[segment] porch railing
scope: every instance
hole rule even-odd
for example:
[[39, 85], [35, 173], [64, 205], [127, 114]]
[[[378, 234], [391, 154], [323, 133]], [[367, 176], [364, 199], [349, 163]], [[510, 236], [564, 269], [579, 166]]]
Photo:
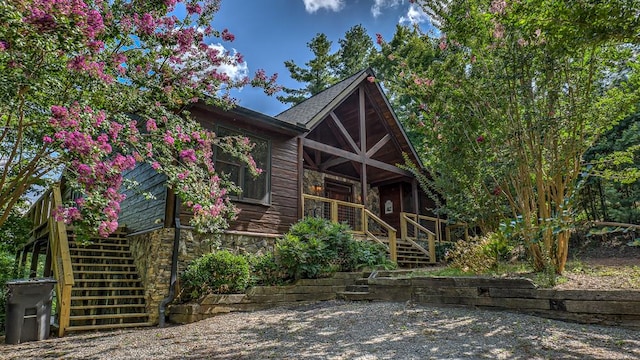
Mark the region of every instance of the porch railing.
[[[62, 198], [59, 185], [55, 185], [44, 193], [25, 215], [31, 220], [33, 227], [28, 244], [23, 248], [21, 266], [25, 262], [29, 247], [33, 245], [32, 262], [36, 261], [39, 252], [36, 248], [40, 242], [44, 241], [48, 244], [47, 259], [45, 266], [44, 273], [52, 272], [54, 277], [57, 281], [56, 288], [56, 312], [58, 316], [59, 328], [59, 336], [63, 336], [66, 329], [69, 325], [71, 297], [71, 291], [74, 284], [74, 279], [66, 227], [65, 223], [54, 219], [54, 211], [62, 205]], [[36, 277], [33, 265], [29, 277]]]
[[[435, 244], [436, 240], [436, 233], [428, 229], [417, 222], [419, 215], [402, 212], [400, 215], [401, 233], [402, 240], [407, 241], [424, 254], [429, 257], [429, 260], [432, 264], [436, 262]], [[426, 241], [428, 250], [418, 243]]]
[[[339, 223], [347, 223], [351, 228], [353, 233], [361, 235], [382, 245], [388, 250], [392, 261], [397, 261], [397, 240], [396, 236], [397, 230], [366, 209], [364, 205], [307, 194], [303, 194], [303, 216], [319, 217]], [[380, 238], [388, 238], [388, 246], [384, 241]]]

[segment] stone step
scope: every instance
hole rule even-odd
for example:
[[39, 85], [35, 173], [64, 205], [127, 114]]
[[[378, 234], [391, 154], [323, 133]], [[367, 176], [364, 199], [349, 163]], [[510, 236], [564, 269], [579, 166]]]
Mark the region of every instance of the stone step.
[[369, 288], [368, 285], [350, 285], [346, 286], [346, 292], [368, 292]]
[[368, 301], [375, 300], [375, 296], [373, 296], [368, 292], [353, 292], [346, 291], [342, 292], [337, 292], [336, 296], [337, 298], [338, 299], [350, 301]]

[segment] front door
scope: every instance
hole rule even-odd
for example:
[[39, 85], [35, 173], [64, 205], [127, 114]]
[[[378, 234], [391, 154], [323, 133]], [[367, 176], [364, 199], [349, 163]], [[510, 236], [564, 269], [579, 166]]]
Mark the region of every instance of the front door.
[[400, 214], [403, 210], [402, 206], [403, 204], [402, 187], [400, 183], [395, 184], [379, 186], [380, 200], [380, 218], [387, 223], [399, 231], [400, 229]]
[[[353, 185], [333, 180], [334, 179], [325, 179], [325, 198], [351, 203], [353, 202]], [[353, 207], [338, 204], [338, 222], [342, 223], [345, 222], [350, 225], [352, 229], [356, 228], [356, 213]], [[330, 214], [330, 208], [325, 209], [325, 214]], [[329, 203], [325, 205], [329, 207]]]

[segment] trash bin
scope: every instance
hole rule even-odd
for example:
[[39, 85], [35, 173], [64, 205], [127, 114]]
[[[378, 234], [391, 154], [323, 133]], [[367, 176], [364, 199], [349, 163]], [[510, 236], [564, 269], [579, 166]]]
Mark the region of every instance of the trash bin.
[[41, 278], [39, 279], [13, 280], [6, 283], [7, 288], [5, 342], [8, 344], [16, 344], [28, 341], [43, 340], [48, 338], [50, 333], [50, 328], [51, 306], [53, 294], [53, 290], [56, 280], [49, 278]]

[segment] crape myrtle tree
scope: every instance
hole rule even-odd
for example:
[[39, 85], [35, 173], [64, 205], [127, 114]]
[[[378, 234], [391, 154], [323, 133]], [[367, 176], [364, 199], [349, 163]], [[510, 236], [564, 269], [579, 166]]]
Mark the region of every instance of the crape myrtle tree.
[[[482, 212], [479, 220], [485, 231], [498, 229], [498, 222], [509, 224], [507, 231], [524, 242], [537, 270], [552, 269], [561, 274], [566, 263], [570, 230], [574, 217], [574, 200], [583, 168], [582, 155], [600, 136], [633, 111], [637, 101], [638, 62], [633, 49], [640, 32], [638, 8], [632, 0], [599, 1], [503, 0], [469, 0], [447, 1], [426, 0], [418, 1], [439, 31], [423, 41], [437, 52], [427, 66], [410, 66], [403, 56], [395, 56], [389, 45], [379, 38], [379, 42], [397, 70], [398, 92], [410, 95], [414, 108], [413, 127], [421, 129], [424, 137], [423, 156], [435, 180], [423, 182], [445, 194], [449, 214], [473, 219], [475, 209], [490, 207]], [[623, 78], [611, 82], [612, 74], [618, 74], [625, 69]]]
[[[213, 146], [218, 146], [245, 161], [255, 172], [259, 172], [249, 153], [252, 144], [245, 138], [219, 138], [204, 129], [189, 116], [188, 107], [199, 100], [224, 108], [234, 105], [229, 90], [251, 83], [271, 93], [277, 90], [274, 86], [275, 77], [258, 70], [254, 79], [232, 76], [229, 69], [243, 65], [240, 53], [228, 51], [216, 41], [232, 42], [235, 37], [228, 29], [216, 30], [210, 25], [221, 4], [218, 0], [194, 1], [171, 0], [159, 1], [113, 0], [0, 0], [0, 206], [0, 226], [8, 219], [14, 208], [33, 185], [62, 172], [70, 188], [83, 196], [56, 210], [55, 216], [88, 232], [106, 236], [117, 229], [124, 182], [122, 173], [143, 162], [167, 176], [168, 184], [194, 213], [193, 224], [203, 231], [219, 231], [235, 213], [227, 195], [234, 187], [217, 173], [212, 160]], [[176, 13], [185, 13], [181, 19]]]

